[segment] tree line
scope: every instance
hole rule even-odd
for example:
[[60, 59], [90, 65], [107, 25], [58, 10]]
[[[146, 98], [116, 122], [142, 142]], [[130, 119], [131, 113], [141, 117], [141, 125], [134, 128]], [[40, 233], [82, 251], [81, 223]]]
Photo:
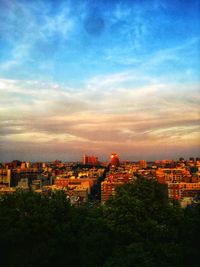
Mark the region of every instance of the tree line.
[[200, 205], [183, 209], [177, 204], [171, 204], [168, 200], [164, 186], [151, 179], [147, 179], [140, 177], [133, 183], [125, 184], [117, 188], [116, 195], [103, 205], [98, 204], [75, 207], [71, 206], [64, 193], [60, 191], [47, 196], [32, 192], [21, 191], [8, 195], [0, 196], [0, 266], [20, 267], [39, 266], [37, 267], [56, 266], [103, 267], [155, 267], [159, 266], [168, 267], [188, 266], [193, 267], [199, 267], [200, 235], [199, 227], [200, 221]]

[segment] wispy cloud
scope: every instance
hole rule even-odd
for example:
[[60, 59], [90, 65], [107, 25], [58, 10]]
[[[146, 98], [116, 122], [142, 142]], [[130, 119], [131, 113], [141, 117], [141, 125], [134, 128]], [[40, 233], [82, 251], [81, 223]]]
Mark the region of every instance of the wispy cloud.
[[[45, 56], [46, 61], [51, 56], [56, 54], [56, 46], [62, 46], [62, 43], [69, 39], [74, 26], [74, 18], [71, 17], [70, 12], [70, 8], [67, 4], [56, 13], [49, 16], [49, 12], [51, 12], [51, 6], [47, 3], [39, 1], [35, 3], [33, 1], [26, 4], [20, 1], [14, 1], [4, 4], [6, 5], [1, 5], [3, 11], [0, 16], [0, 33], [2, 37], [10, 46], [10, 52], [7, 58], [0, 63], [0, 69], [5, 73], [12, 72], [17, 69], [21, 68], [21, 73], [28, 75], [28, 71], [30, 71], [31, 65], [35, 66], [36, 62], [39, 68], [43, 68], [44, 64], [43, 61]], [[52, 59], [49, 63], [49, 65], [53, 63]], [[28, 68], [27, 72], [25, 68]]]
[[[3, 96], [0, 101], [1, 126], [0, 135], [2, 144], [11, 142], [17, 146], [18, 142], [29, 143], [33, 143], [37, 142], [43, 144], [51, 142], [58, 143], [65, 143], [73, 151], [73, 147], [77, 142], [87, 148], [95, 145], [98, 149], [98, 153], [104, 153], [101, 149], [107, 144], [109, 148], [118, 144], [128, 143], [130, 147], [134, 147], [136, 142], [142, 146], [151, 144], [151, 148], [154, 146], [161, 146], [167, 142], [176, 146], [186, 146], [198, 144], [198, 137], [200, 129], [198, 125], [200, 117], [198, 110], [198, 85], [191, 85], [184, 86], [179, 84], [169, 85], [154, 85], [138, 88], [133, 90], [117, 88], [107, 92], [104, 90], [98, 92], [98, 97], [92, 97], [90, 88], [86, 87], [85, 90], [79, 90], [75, 91], [71, 94], [70, 89], [64, 88], [54, 84], [45, 85], [35, 81], [24, 81], [26, 82], [7, 80], [3, 79], [0, 84], [0, 91]], [[116, 84], [116, 80], [111, 76], [107, 85], [113, 88], [111, 83]], [[177, 86], [179, 91], [178, 96], [174, 91]], [[191, 94], [187, 95], [188, 86]], [[10, 105], [11, 102], [15, 104]]]
[[[49, 151], [56, 156], [56, 147], [63, 156], [66, 145], [71, 157], [79, 155], [84, 151], [91, 150], [100, 154], [119, 148], [119, 152], [129, 155], [131, 149], [138, 157], [142, 153], [152, 157], [158, 154], [158, 147], [163, 154], [166, 148], [172, 155], [176, 147], [180, 153], [185, 149], [189, 152], [195, 151], [198, 146], [199, 96], [199, 45], [197, 13], [189, 4], [184, 4], [179, 1], [172, 5], [167, 1], [153, 1], [153, 3], [136, 1], [102, 1], [98, 4], [93, 1], [61, 1], [55, 5], [55, 1], [5, 1], [0, 1], [0, 68], [1, 75], [0, 84], [0, 144], [1, 154], [10, 157], [20, 151], [27, 155], [27, 151]], [[183, 17], [180, 6], [185, 10], [185, 17]]]

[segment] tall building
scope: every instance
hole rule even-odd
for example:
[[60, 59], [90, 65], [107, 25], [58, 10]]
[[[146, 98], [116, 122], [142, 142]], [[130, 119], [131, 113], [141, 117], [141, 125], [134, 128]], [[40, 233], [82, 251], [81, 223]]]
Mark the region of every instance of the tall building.
[[120, 164], [119, 158], [117, 154], [116, 153], [112, 153], [111, 156], [111, 166], [114, 167], [118, 167]]
[[82, 160], [82, 164], [85, 165], [90, 165], [94, 166], [98, 165], [98, 158], [99, 157], [91, 156], [84, 155]]
[[140, 168], [145, 168], [143, 169], [147, 168], [147, 162], [144, 160], [140, 160], [139, 163]]

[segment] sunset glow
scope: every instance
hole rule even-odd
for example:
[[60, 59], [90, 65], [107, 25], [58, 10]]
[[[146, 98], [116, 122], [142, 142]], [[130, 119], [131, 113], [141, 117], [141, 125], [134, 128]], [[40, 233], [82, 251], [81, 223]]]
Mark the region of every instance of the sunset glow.
[[122, 159], [138, 160], [142, 159], [151, 160], [167, 158], [198, 156], [200, 132], [199, 122], [200, 92], [200, 56], [199, 43], [200, 21], [199, 17], [200, 7], [199, 1], [164, 0], [96, 1], [89, 0], [65, 1], [2, 0], [0, 6], [0, 161], [21, 160], [52, 160], [57, 158], [68, 161], [80, 159], [84, 153], [97, 155], [102, 161], [108, 159], [112, 151], [116, 151]]

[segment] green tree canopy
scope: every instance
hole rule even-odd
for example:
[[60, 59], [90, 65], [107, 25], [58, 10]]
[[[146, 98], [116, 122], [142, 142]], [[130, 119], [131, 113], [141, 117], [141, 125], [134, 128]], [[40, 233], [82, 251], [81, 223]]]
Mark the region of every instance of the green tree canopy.
[[115, 240], [114, 244], [115, 248], [114, 253], [107, 266], [158, 266], [162, 264], [162, 266], [179, 266], [179, 260], [181, 256], [180, 233], [180, 227], [183, 216], [182, 210], [178, 207], [173, 207], [168, 201], [165, 186], [152, 179], [147, 179], [140, 177], [133, 183], [126, 184], [117, 188], [116, 196], [108, 201], [105, 207], [105, 212], [108, 223], [110, 227], [115, 234]]
[[177, 205], [172, 205], [168, 200], [165, 186], [152, 179], [147, 179], [140, 177], [133, 183], [129, 183], [117, 188], [116, 195], [103, 205], [98, 204], [75, 207], [71, 206], [64, 193], [59, 191], [48, 196], [42, 195], [32, 192], [18, 191], [13, 194], [0, 196], [0, 254], [1, 266], [20, 267], [26, 266], [30, 267], [35, 266], [43, 267], [50, 266], [109, 267], [155, 267], [159, 266], [168, 267], [190, 266], [191, 267], [199, 267], [199, 235], [200, 209], [199, 205], [182, 209]]

